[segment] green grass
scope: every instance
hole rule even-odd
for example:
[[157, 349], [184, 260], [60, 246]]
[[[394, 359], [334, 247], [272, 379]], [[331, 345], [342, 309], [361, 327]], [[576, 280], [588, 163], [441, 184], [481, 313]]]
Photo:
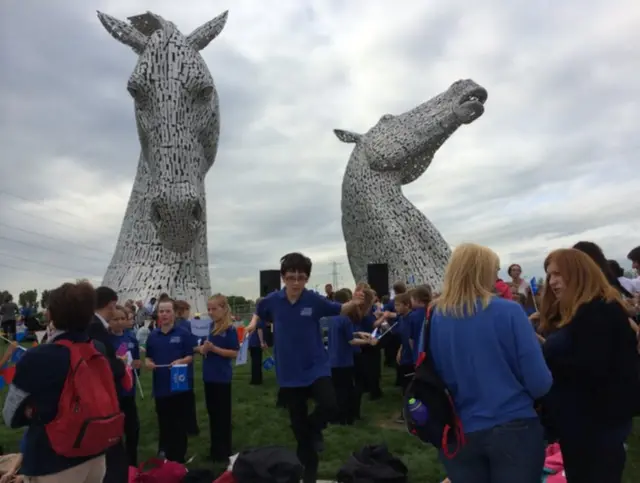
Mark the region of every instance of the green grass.
[[[382, 400], [370, 402], [366, 396], [363, 400], [363, 415], [365, 419], [352, 427], [330, 426], [325, 432], [325, 451], [321, 454], [320, 478], [332, 479], [351, 453], [366, 444], [386, 443], [391, 451], [403, 460], [409, 469], [410, 482], [438, 483], [445, 476], [433, 449], [420, 444], [406, 433], [403, 427], [394, 422], [398, 414], [399, 392], [393, 386], [394, 372], [390, 369], [383, 369], [383, 384], [384, 396]], [[276, 444], [296, 448], [286, 410], [275, 408], [276, 391], [275, 372], [265, 372], [264, 386], [249, 386], [248, 365], [235, 369], [233, 384], [233, 444], [235, 452], [253, 446]], [[146, 370], [141, 378], [146, 398], [142, 401], [138, 395], [138, 406], [141, 423], [141, 437], [139, 452], [141, 461], [154, 456], [156, 451], [157, 431], [156, 417], [153, 402], [149, 396], [151, 386], [150, 373]], [[207, 435], [208, 422], [201, 383], [198, 379], [197, 388], [197, 411], [201, 435], [189, 439], [188, 457], [196, 456], [190, 468], [210, 468], [206, 460], [209, 444]], [[630, 440], [625, 483], [640, 482], [640, 419]], [[11, 430], [3, 426], [0, 429], [0, 442], [8, 453], [17, 451], [21, 431]], [[201, 374], [200, 368], [196, 367], [196, 375]]]

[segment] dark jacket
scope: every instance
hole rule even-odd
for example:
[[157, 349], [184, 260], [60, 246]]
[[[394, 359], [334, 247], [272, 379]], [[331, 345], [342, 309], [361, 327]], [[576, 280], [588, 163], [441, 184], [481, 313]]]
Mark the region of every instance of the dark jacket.
[[93, 340], [99, 341], [104, 346], [106, 351], [105, 354], [111, 366], [118, 394], [122, 394], [122, 380], [126, 370], [124, 362], [116, 356], [116, 351], [110, 341], [109, 332], [97, 315], [95, 315], [87, 330], [89, 337]]
[[554, 381], [551, 390], [542, 402], [553, 432], [561, 438], [575, 438], [596, 437], [600, 431], [629, 424], [640, 401], [640, 382], [636, 335], [629, 325], [627, 313], [619, 303], [608, 303], [601, 299], [596, 299], [580, 307], [571, 322], [548, 336], [543, 346], [543, 352]]
[[[51, 343], [29, 349], [17, 363], [15, 376], [9, 389], [3, 410], [4, 422], [12, 428], [28, 426], [25, 438], [25, 449], [22, 466], [22, 474], [29, 476], [41, 476], [57, 473], [78, 465], [96, 456], [80, 458], [65, 458], [55, 453], [51, 447], [46, 431], [45, 425], [52, 421], [57, 415], [60, 396], [69, 371], [70, 357], [68, 348]], [[78, 342], [89, 341], [85, 333], [63, 333], [55, 339], [66, 339]], [[33, 409], [33, 419], [27, 419], [24, 412], [27, 406]], [[95, 343], [96, 348], [104, 354], [105, 348], [101, 343]]]

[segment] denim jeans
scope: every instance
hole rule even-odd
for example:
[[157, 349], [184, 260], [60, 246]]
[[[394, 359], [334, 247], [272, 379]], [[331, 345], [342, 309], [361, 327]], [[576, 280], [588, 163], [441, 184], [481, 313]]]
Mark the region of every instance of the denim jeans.
[[488, 429], [466, 434], [466, 443], [454, 458], [448, 459], [440, 452], [440, 459], [444, 466], [451, 481], [457, 483], [540, 483], [545, 456], [545, 444], [543, 438], [543, 429], [538, 419], [530, 419], [516, 420]]

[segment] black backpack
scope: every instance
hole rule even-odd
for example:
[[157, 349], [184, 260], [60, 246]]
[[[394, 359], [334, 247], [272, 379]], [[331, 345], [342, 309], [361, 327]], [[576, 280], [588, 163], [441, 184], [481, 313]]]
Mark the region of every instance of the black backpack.
[[[424, 443], [433, 445], [436, 449], [441, 449], [446, 458], [453, 458], [465, 443], [465, 438], [461, 422], [456, 412], [452, 397], [446, 385], [437, 373], [429, 350], [430, 346], [431, 319], [433, 314], [433, 309], [427, 316], [423, 329], [421, 352], [417, 361], [414, 375], [406, 390], [404, 397], [403, 413], [408, 431]], [[427, 419], [425, 424], [419, 425], [414, 422], [408, 405], [411, 399], [421, 402], [427, 409]]]
[[303, 468], [295, 453], [286, 448], [275, 446], [268, 446], [250, 449], [241, 452], [233, 464], [232, 473], [238, 483], [299, 483], [303, 473]]
[[341, 483], [407, 483], [408, 479], [408, 469], [401, 460], [389, 452], [385, 444], [365, 446], [358, 451], [353, 453], [347, 461], [339, 470], [336, 476], [336, 482]]

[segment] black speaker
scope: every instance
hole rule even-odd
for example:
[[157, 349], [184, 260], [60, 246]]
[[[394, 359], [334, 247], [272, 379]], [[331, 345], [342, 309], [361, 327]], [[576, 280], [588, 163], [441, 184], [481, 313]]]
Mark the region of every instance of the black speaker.
[[380, 298], [386, 295], [389, 295], [389, 280], [388, 265], [385, 263], [380, 263], [376, 264], [368, 264], [367, 269], [367, 279], [370, 286], [377, 294]]
[[279, 270], [261, 270], [260, 273], [260, 296], [264, 297], [273, 292], [281, 289], [281, 278]]

